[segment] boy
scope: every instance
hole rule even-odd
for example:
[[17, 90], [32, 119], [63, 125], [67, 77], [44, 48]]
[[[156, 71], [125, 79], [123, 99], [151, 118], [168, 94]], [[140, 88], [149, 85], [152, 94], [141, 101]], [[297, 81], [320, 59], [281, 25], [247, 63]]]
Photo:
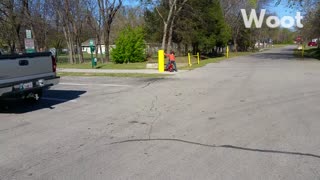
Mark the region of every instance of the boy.
[[170, 54], [165, 54], [165, 57], [166, 55], [169, 59], [168, 63], [166, 65], [166, 69], [168, 69], [170, 63], [173, 63], [174, 67], [174, 70], [177, 72], [178, 71], [175, 60], [175, 55], [174, 51], [171, 51]]

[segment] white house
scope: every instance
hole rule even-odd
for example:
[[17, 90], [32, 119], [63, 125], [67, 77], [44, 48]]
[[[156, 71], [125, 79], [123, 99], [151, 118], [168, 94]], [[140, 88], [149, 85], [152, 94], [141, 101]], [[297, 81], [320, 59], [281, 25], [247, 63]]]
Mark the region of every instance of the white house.
[[[90, 48], [90, 41], [93, 39], [96, 43], [97, 41], [97, 39], [93, 38], [91, 38], [81, 44], [82, 48], [82, 52], [85, 52], [89, 54], [91, 53]], [[99, 45], [98, 46], [97, 48], [96, 46], [96, 50], [98, 50], [98, 54], [99, 54], [105, 54], [105, 52], [106, 48], [104, 43], [103, 42]], [[115, 45], [109, 45], [109, 51], [111, 51], [114, 47], [115, 49]], [[102, 48], [100, 50], [100, 48], [101, 45], [101, 47]], [[102, 49], [102, 53], [101, 52], [101, 50]], [[92, 52], [95, 53], [95, 52], [96, 51]]]

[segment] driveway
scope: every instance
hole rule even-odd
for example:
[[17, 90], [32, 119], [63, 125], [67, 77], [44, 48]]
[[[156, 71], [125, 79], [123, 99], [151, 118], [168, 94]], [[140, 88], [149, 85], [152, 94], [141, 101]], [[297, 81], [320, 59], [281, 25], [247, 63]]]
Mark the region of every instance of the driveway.
[[62, 83], [46, 93], [39, 105], [11, 103], [8, 109], [0, 114], [0, 179], [58, 179], [91, 179], [135, 179], [139, 180], [162, 179], [254, 179], [320, 179], [320, 62], [316, 60], [295, 58], [292, 54], [294, 47], [290, 46], [282, 49], [274, 49], [249, 56], [234, 58], [191, 71], [177, 74], [173, 77], [161, 79], [99, 78], [85, 78], [71, 77], [62, 79]]

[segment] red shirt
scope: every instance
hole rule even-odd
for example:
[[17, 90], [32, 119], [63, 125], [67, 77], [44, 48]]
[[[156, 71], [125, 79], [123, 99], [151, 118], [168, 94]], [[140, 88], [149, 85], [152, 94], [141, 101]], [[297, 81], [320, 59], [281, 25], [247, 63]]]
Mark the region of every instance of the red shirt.
[[175, 61], [175, 57], [174, 54], [165, 54], [169, 59], [171, 61]]

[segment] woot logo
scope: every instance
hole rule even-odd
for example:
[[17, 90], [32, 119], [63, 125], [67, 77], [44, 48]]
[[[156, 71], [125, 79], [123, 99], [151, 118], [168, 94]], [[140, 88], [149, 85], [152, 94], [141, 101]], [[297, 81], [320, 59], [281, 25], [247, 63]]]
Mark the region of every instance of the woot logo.
[[[297, 12], [295, 17], [287, 16], [280, 18], [276, 16], [270, 16], [267, 18], [266, 19], [266, 25], [271, 28], [276, 28], [282, 26], [280, 27], [288, 28], [288, 29], [293, 27], [295, 26], [299, 28], [303, 28], [303, 25], [301, 21], [304, 18], [302, 17], [300, 12]], [[263, 23], [265, 19], [266, 9], [263, 9], [261, 10], [259, 18], [258, 17], [258, 16], [255, 9], [252, 9], [250, 15], [248, 19], [248, 17], [245, 9], [241, 9], [241, 11], [244, 22], [246, 28], [252, 28], [253, 22], [255, 23], [255, 27], [257, 28], [261, 28]]]

